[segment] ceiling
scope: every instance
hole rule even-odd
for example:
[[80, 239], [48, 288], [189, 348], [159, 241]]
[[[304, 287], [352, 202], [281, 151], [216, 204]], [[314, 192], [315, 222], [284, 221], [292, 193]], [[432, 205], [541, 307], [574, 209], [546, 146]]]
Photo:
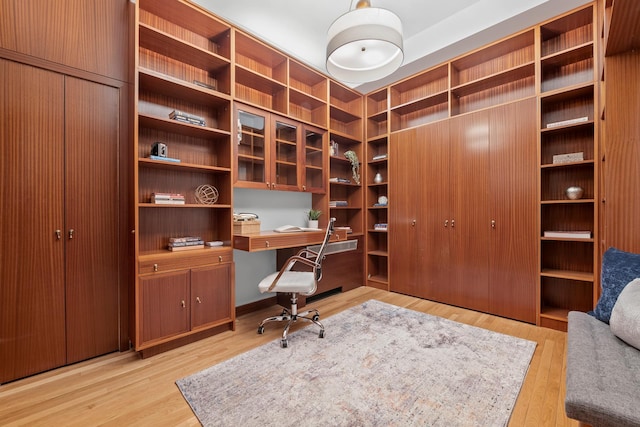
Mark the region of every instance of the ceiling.
[[[371, 6], [388, 9], [397, 14], [403, 23], [405, 57], [402, 67], [390, 76], [378, 81], [355, 85], [343, 82], [364, 94], [509, 35], [590, 2], [589, 0], [371, 0]], [[326, 74], [325, 57], [327, 30], [334, 20], [354, 7], [357, 0], [191, 0], [211, 12], [306, 64]]]

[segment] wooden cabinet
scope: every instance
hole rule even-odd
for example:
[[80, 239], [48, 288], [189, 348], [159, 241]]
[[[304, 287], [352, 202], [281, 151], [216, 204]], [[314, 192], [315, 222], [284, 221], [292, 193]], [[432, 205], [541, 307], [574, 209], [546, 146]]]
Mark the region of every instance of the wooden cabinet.
[[3, 342], [0, 348], [0, 382], [8, 381], [117, 350], [119, 346], [119, 278], [121, 241], [118, 228], [120, 200], [118, 181], [118, 148], [120, 141], [120, 90], [116, 88], [1, 59], [0, 72], [11, 84], [0, 86], [0, 109], [5, 112], [6, 126], [3, 131], [4, 150], [1, 192], [5, 202], [0, 209], [2, 219], [2, 234], [12, 246], [0, 254], [0, 333]]
[[140, 276], [140, 300], [142, 305], [140, 324], [140, 345], [142, 349], [166, 342], [172, 338], [184, 336], [192, 332], [227, 323], [233, 319], [233, 291], [230, 286], [232, 262], [216, 265], [204, 266], [188, 270], [178, 270], [166, 273], [153, 273]]
[[[133, 332], [136, 350], [142, 350], [196, 333], [188, 313], [192, 304], [188, 293], [193, 287], [193, 270], [225, 261], [231, 264], [232, 206], [231, 84], [231, 27], [188, 2], [177, 0], [141, 0], [139, 4], [137, 71], [138, 81], [136, 97], [137, 122], [135, 143], [136, 167], [135, 175], [137, 275], [134, 304], [135, 319]], [[224, 246], [176, 252], [167, 249], [170, 237], [198, 236], [204, 241], [222, 241]], [[230, 297], [219, 299], [227, 307], [226, 314], [212, 324], [204, 322], [209, 327], [224, 325], [233, 329], [235, 317], [234, 300]], [[154, 204], [153, 193], [181, 194], [185, 200], [178, 204]], [[233, 279], [216, 280], [217, 286], [226, 287], [229, 296], [233, 293]], [[164, 155], [154, 156], [154, 146], [159, 143], [167, 147]], [[208, 201], [196, 191], [201, 185], [208, 189]], [[159, 317], [153, 307], [161, 307], [168, 315]], [[177, 307], [173, 304], [178, 297], [186, 307]], [[196, 318], [205, 318], [211, 314], [208, 307], [207, 313]]]
[[234, 185], [238, 187], [287, 191], [307, 191], [321, 193], [325, 193], [326, 159], [324, 154], [326, 131], [265, 111], [235, 103], [235, 120], [237, 124], [237, 143], [234, 148], [234, 155], [236, 163]]
[[390, 262], [390, 290], [535, 323], [536, 245], [536, 188], [535, 97], [525, 100], [425, 125], [391, 134], [390, 145], [390, 250], [393, 255]]
[[[541, 66], [540, 125], [540, 206], [541, 216], [539, 325], [566, 330], [567, 313], [571, 310], [588, 311], [594, 308], [597, 297], [598, 234], [598, 164], [598, 106], [597, 71], [595, 65], [595, 13], [592, 5], [541, 25]], [[549, 236], [548, 232], [587, 232], [582, 238]], [[583, 193], [578, 199], [569, 199], [565, 189], [574, 186], [582, 187]], [[563, 159], [567, 154], [574, 154], [573, 158]]]
[[387, 229], [388, 225], [388, 202], [381, 198], [388, 198], [389, 191], [388, 184], [388, 146], [388, 92], [385, 88], [366, 96], [366, 116], [367, 120], [366, 135], [366, 160], [365, 179], [367, 188], [365, 196], [366, 214], [366, 271], [367, 285], [388, 290], [388, 270], [389, 258]]

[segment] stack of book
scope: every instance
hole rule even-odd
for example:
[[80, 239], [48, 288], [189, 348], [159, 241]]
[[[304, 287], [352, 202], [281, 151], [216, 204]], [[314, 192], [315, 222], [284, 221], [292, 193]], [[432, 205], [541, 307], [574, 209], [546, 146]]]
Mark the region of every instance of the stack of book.
[[380, 160], [387, 159], [388, 155], [386, 153], [384, 154], [380, 154], [373, 156], [372, 160]]
[[352, 180], [343, 178], [337, 177], [332, 177], [328, 180], [331, 182], [340, 183], [351, 183], [351, 181]]
[[185, 196], [181, 194], [177, 193], [152, 193], [151, 198], [151, 203], [158, 204], [183, 205], [185, 204]]
[[378, 223], [374, 224], [374, 230], [386, 231], [387, 229], [387, 223]]
[[169, 115], [170, 119], [179, 121], [200, 126], [206, 126], [205, 118], [178, 110], [173, 110]]
[[591, 231], [544, 231], [544, 237], [549, 238], [572, 239], [591, 239]]
[[175, 237], [169, 239], [169, 243], [167, 247], [169, 251], [179, 251], [199, 249], [204, 248], [204, 241], [199, 237], [195, 237], [190, 236], [186, 237]]
[[341, 200], [338, 200], [334, 201], [329, 201], [329, 207], [344, 207], [348, 206], [348, 202], [346, 201]]

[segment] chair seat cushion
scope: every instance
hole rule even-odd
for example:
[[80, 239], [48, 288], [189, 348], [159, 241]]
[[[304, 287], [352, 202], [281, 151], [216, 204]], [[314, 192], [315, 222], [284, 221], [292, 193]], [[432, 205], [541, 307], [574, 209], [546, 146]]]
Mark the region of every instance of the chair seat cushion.
[[[313, 272], [292, 271], [288, 271], [283, 274], [274, 288], [270, 292], [283, 292], [298, 293], [304, 295], [309, 295], [314, 293], [316, 289], [316, 284]], [[268, 290], [278, 273], [277, 271], [264, 278], [259, 284], [258, 287], [261, 293], [269, 292]]]

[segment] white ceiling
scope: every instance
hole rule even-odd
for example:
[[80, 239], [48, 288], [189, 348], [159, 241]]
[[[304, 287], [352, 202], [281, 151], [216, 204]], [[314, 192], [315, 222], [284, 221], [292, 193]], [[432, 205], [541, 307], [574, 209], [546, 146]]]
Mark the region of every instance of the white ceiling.
[[[371, 0], [371, 6], [389, 9], [398, 15], [403, 24], [405, 59], [399, 70], [385, 79], [356, 86], [357, 90], [366, 93], [509, 35], [590, 2], [584, 0]], [[254, 35], [321, 72], [326, 73], [325, 56], [327, 30], [334, 20], [354, 7], [357, 0], [192, 0], [220, 17]]]

